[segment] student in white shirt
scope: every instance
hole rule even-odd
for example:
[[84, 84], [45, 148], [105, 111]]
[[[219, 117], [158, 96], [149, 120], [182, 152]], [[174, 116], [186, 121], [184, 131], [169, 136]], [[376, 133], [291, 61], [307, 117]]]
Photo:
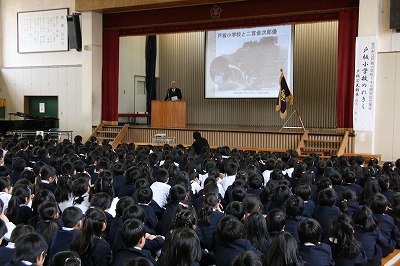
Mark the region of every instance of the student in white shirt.
[[169, 179], [169, 174], [167, 170], [163, 168], [159, 168], [155, 174], [156, 178], [156, 182], [155, 182], [149, 187], [152, 189], [153, 195], [153, 199], [160, 207], [164, 207], [165, 206], [167, 202], [167, 198], [169, 194], [169, 191], [171, 187], [168, 183]]
[[12, 189], [11, 184], [11, 180], [7, 177], [0, 177], [0, 199], [2, 200], [4, 205], [2, 214], [3, 213], [4, 214], [8, 207], [8, 203], [11, 197]]

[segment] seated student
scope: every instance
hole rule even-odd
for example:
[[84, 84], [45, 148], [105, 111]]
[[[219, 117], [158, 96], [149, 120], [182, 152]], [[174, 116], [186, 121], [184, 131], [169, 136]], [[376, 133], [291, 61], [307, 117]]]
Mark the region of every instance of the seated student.
[[145, 234], [146, 234], [145, 229], [143, 222], [137, 219], [130, 219], [125, 221], [122, 227], [122, 232], [121, 230], [123, 247], [119, 248], [115, 255], [114, 260], [114, 265], [124, 265], [131, 259], [137, 257], [144, 257], [148, 259], [155, 265], [158, 265], [154, 258], [151, 254], [149, 250], [143, 249], [146, 241]]
[[351, 218], [344, 214], [340, 214], [332, 221], [332, 226], [329, 233], [329, 239], [328, 243], [331, 247], [332, 252], [332, 256], [335, 262], [335, 265], [343, 266], [352, 265], [365, 265], [367, 261], [366, 255], [359, 242], [355, 239], [354, 234], [354, 227]]
[[186, 227], [182, 227], [174, 230], [170, 237], [167, 240], [165, 244], [165, 251], [159, 260], [160, 265], [164, 266], [175, 265], [198, 266], [202, 256], [202, 252], [199, 239], [197, 235], [194, 230]]
[[331, 180], [332, 184], [332, 187], [335, 191], [337, 195], [340, 195], [341, 193], [345, 188], [343, 185], [343, 179], [341, 174], [337, 171], [332, 171], [328, 174], [328, 178]]
[[62, 213], [67, 207], [74, 205], [73, 204], [73, 190], [72, 186], [73, 184], [71, 178], [67, 176], [62, 176], [58, 178], [57, 183], [57, 187], [54, 193], [57, 202]]
[[321, 227], [317, 221], [313, 219], [309, 218], [301, 222], [298, 228], [298, 233], [300, 241], [299, 248], [299, 253], [307, 265], [336, 265], [332, 258], [331, 248], [329, 245], [320, 242], [321, 238], [322, 231]]
[[64, 251], [61, 251], [55, 254], [52, 259], [50, 265], [53, 266], [81, 266], [81, 261], [79, 256], [76, 252], [68, 250]]
[[336, 192], [332, 188], [328, 188], [321, 190], [318, 194], [318, 205], [314, 208], [313, 218], [317, 220], [321, 226], [322, 232], [321, 240], [324, 241], [327, 239], [328, 234], [332, 221], [337, 215], [341, 213], [340, 209], [335, 205], [337, 198]]
[[400, 232], [398, 228], [394, 223], [393, 218], [385, 213], [388, 207], [388, 202], [385, 196], [377, 192], [374, 196], [370, 205], [372, 211], [376, 217], [381, 235], [385, 238], [385, 245], [381, 245], [382, 253], [382, 257], [385, 257], [394, 251], [395, 248], [400, 246]]
[[356, 192], [351, 188], [347, 187], [346, 189], [342, 191], [339, 201], [337, 205], [343, 213], [347, 214], [350, 217], [352, 217], [354, 213], [359, 207], [359, 203], [356, 198]]
[[126, 181], [126, 177], [124, 175], [126, 169], [125, 168], [124, 164], [120, 162], [115, 162], [112, 167], [113, 175], [113, 183], [112, 181], [115, 196], [118, 197], [119, 197], [120, 187], [124, 185]]
[[275, 163], [276, 162], [275, 159], [271, 158], [268, 158], [266, 161], [265, 166], [266, 170], [262, 173], [264, 181], [264, 184], [267, 184], [270, 179], [270, 175], [274, 169]]
[[37, 224], [35, 231], [40, 234], [44, 237], [48, 246], [50, 247], [54, 233], [59, 229], [58, 219], [59, 217], [59, 211], [57, 203], [52, 201], [46, 201], [39, 205], [39, 213], [40, 219], [38, 223]]
[[216, 246], [215, 254], [217, 266], [230, 266], [235, 256], [243, 251], [251, 250], [257, 252], [257, 254], [261, 255], [261, 252], [254, 247], [249, 240], [245, 239], [245, 227], [235, 216], [228, 215], [221, 219], [218, 225], [217, 230], [220, 241]]
[[205, 195], [203, 203], [203, 207], [199, 213], [198, 217], [199, 217], [198, 227], [199, 227], [201, 232], [202, 238], [201, 240], [203, 245], [206, 249], [210, 249], [212, 246], [213, 238], [213, 234], [216, 232], [218, 223], [224, 216], [218, 195], [213, 193], [210, 193]]
[[381, 265], [382, 253], [381, 245], [385, 246], [385, 240], [382, 236], [379, 230], [377, 220], [370, 209], [366, 206], [363, 205], [353, 214], [354, 230], [355, 239], [360, 242], [362, 247], [367, 255], [367, 265]]
[[150, 187], [141, 187], [136, 191], [136, 195], [138, 200], [138, 205], [143, 208], [146, 214], [146, 219], [145, 223], [147, 227], [151, 228], [154, 232], [156, 230], [157, 222], [158, 224], [158, 219], [154, 210], [149, 204], [151, 203], [153, 197], [153, 193]]
[[285, 231], [291, 233], [295, 238], [298, 243], [299, 241], [298, 230], [297, 230], [300, 223], [306, 219], [306, 218], [302, 216], [302, 215], [304, 208], [304, 202], [300, 197], [296, 195], [292, 195], [292, 196], [288, 198], [285, 202], [284, 206], [286, 210], [286, 220]]
[[[6, 246], [0, 246], [0, 265], [6, 265], [6, 263], [10, 261], [14, 258], [15, 252], [15, 243], [18, 238], [22, 236], [30, 233], [34, 233], [34, 229], [32, 226], [28, 225], [21, 225], [23, 224], [16, 226], [11, 234], [10, 240], [9, 241]], [[1, 227], [0, 225], [0, 230], [2, 230]], [[1, 225], [1, 221], [0, 219], [0, 223]]]
[[3, 176], [1, 176], [0, 179], [0, 198], [3, 202], [4, 206], [3, 207], [3, 213], [5, 213], [8, 207], [9, 200], [11, 199], [11, 193], [12, 191], [11, 182], [10, 178]]
[[288, 186], [284, 185], [279, 185], [274, 191], [272, 197], [270, 208], [269, 210], [276, 209], [280, 209], [284, 211], [284, 203], [288, 197], [289, 198], [292, 194], [292, 192], [291, 190]]
[[344, 184], [343, 184], [345, 188], [349, 188], [354, 190], [357, 196], [358, 197], [361, 193], [363, 189], [360, 185], [355, 183], [356, 181], [356, 173], [348, 168], [344, 170], [343, 174]]
[[222, 195], [223, 197], [227, 189], [235, 180], [236, 176], [239, 166], [234, 160], [230, 159], [225, 165], [224, 167], [225, 175], [223, 178], [218, 181], [222, 186], [223, 188]]
[[16, 240], [15, 247], [15, 255], [14, 260], [5, 265], [7, 266], [18, 265], [34, 265], [43, 266], [47, 252], [48, 247], [44, 238], [40, 235], [36, 233], [30, 233], [20, 237]]
[[122, 216], [124, 210], [133, 205], [135, 205], [135, 203], [132, 197], [126, 196], [121, 198], [118, 202], [116, 206], [116, 215], [112, 221], [111, 222], [108, 240], [108, 243], [112, 246], [113, 246], [114, 240], [116, 237], [117, 233], [122, 226], [123, 224]]
[[168, 183], [169, 179], [169, 174], [167, 170], [163, 168], [160, 168], [155, 174], [156, 178], [156, 182], [155, 182], [149, 187], [152, 189], [153, 193], [153, 201], [155, 201], [160, 207], [164, 207], [167, 203], [167, 200], [169, 192], [171, 187]]
[[165, 207], [166, 207], [166, 209], [164, 213], [157, 226], [157, 233], [161, 235], [166, 236], [169, 231], [173, 228], [173, 222], [174, 220], [177, 207], [180, 204], [188, 205], [190, 203], [186, 202], [187, 198], [187, 192], [185, 188], [181, 185], [176, 185], [172, 187], [171, 188], [169, 194], [169, 199], [170, 199], [168, 203]]
[[73, 239], [77, 234], [82, 227], [83, 214], [80, 208], [73, 206], [69, 206], [71, 207], [66, 208], [62, 214], [62, 222], [64, 226], [54, 233], [50, 247], [49, 257], [52, 258], [53, 255], [59, 252], [68, 250]]
[[73, 201], [73, 205], [81, 209], [84, 214], [88, 209], [90, 207], [89, 196], [90, 187], [89, 180], [88, 180], [84, 178], [78, 178], [74, 180], [73, 185], [73, 194], [74, 198]]
[[11, 182], [13, 186], [21, 177], [21, 173], [25, 170], [26, 164], [25, 160], [23, 158], [17, 157], [12, 161], [12, 170], [9, 176], [10, 176]]
[[110, 247], [106, 241], [101, 237], [102, 232], [106, 230], [106, 217], [105, 212], [97, 208], [89, 208], [85, 214], [81, 231], [77, 235], [72, 242], [70, 246], [70, 249], [77, 252], [80, 256], [82, 260], [82, 265], [92, 265], [107, 266], [111, 264], [112, 253]]
[[249, 188], [247, 189], [247, 193], [257, 195], [259, 198], [263, 191], [263, 180], [264, 182], [262, 175], [261, 175], [257, 173], [249, 176], [248, 183]]
[[387, 199], [390, 202], [393, 196], [394, 192], [391, 187], [391, 183], [389, 175], [385, 174], [381, 174], [376, 177], [378, 181], [379, 185], [381, 189], [381, 194], [383, 194]]
[[242, 205], [241, 202], [236, 201], [232, 201], [226, 206], [225, 211], [225, 215], [231, 215], [237, 218], [239, 220], [243, 222], [245, 213]]
[[298, 246], [296, 241], [290, 233], [286, 232], [280, 232], [275, 238], [272, 242], [266, 253], [264, 257], [264, 265], [268, 265], [291, 266], [300, 266], [305, 265], [301, 258], [298, 254]]
[[[111, 223], [114, 218], [109, 212], [108, 212], [111, 206], [111, 199], [110, 195], [104, 192], [98, 192], [92, 196], [90, 203], [90, 207], [96, 207], [104, 211], [105, 214], [107, 219], [107, 227], [105, 233], [104, 231], [105, 237], [107, 240], [108, 238]], [[100, 179], [96, 180], [99, 181]]]
[[56, 184], [56, 176], [57, 176], [55, 168], [51, 166], [47, 165], [46, 165], [41, 168], [38, 176], [36, 177], [35, 182], [35, 191], [36, 193], [43, 189], [47, 189], [54, 193], [57, 187]]
[[303, 212], [301, 216], [309, 218], [311, 218], [314, 211], [315, 205], [315, 204], [311, 199], [311, 187], [308, 185], [299, 185], [299, 186], [295, 188], [295, 194], [301, 197], [304, 202], [304, 208]]
[[267, 249], [270, 244], [270, 238], [268, 232], [266, 221], [265, 217], [260, 213], [252, 213], [245, 219], [244, 223], [246, 230], [246, 238], [251, 242], [254, 247], [258, 249], [261, 253], [265, 254], [265, 253]]
[[31, 202], [31, 190], [29, 186], [22, 185], [18, 185], [13, 188], [13, 193], [11, 198], [9, 202], [8, 208], [6, 212], [6, 216], [8, 217], [10, 221], [16, 225], [23, 224], [27, 224], [32, 216], [32, 209], [28, 206]]
[[235, 257], [232, 263], [232, 266], [263, 266], [262, 261], [259, 255], [252, 251], [246, 251], [241, 253]]
[[274, 239], [276, 235], [277, 235], [284, 230], [286, 223], [286, 216], [284, 212], [282, 210], [278, 209], [273, 209], [267, 213], [267, 219], [266, 217], [268, 231], [271, 239], [272, 240]]

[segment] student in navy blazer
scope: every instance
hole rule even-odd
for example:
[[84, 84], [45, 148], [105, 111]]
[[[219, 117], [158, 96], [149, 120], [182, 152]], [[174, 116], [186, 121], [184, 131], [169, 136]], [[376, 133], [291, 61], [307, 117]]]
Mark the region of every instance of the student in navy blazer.
[[142, 221], [135, 219], [129, 219], [123, 224], [121, 232], [122, 236], [123, 247], [119, 248], [114, 257], [114, 265], [124, 265], [131, 259], [137, 257], [144, 257], [150, 260], [154, 265], [158, 265], [154, 257], [152, 256], [150, 251], [143, 249], [146, 241], [145, 236], [145, 227]]
[[139, 206], [142, 207], [145, 212], [146, 216], [146, 220], [145, 222], [146, 226], [150, 228], [155, 231], [157, 226], [158, 220], [155, 212], [153, 208], [149, 205], [152, 201], [153, 193], [150, 187], [140, 187], [136, 192], [137, 197]]
[[304, 210], [304, 201], [297, 195], [291, 195], [286, 201], [284, 207], [285, 205], [286, 213], [286, 224], [284, 229], [285, 231], [290, 233], [295, 238], [297, 242], [299, 242], [298, 229], [299, 224], [306, 219], [306, 218], [302, 216], [302, 214]]
[[61, 251], [69, 250], [70, 245], [82, 226], [82, 222], [83, 214], [80, 208], [72, 206], [66, 208], [62, 214], [62, 221], [64, 226], [54, 233], [50, 247], [49, 257], [52, 258], [53, 255]]
[[299, 186], [295, 188], [295, 194], [301, 197], [304, 202], [304, 208], [303, 212], [301, 216], [311, 218], [313, 214], [315, 206], [315, 204], [313, 200], [311, 200], [311, 193], [312, 191], [311, 186], [307, 185], [299, 185]]
[[249, 240], [245, 239], [245, 230], [244, 226], [235, 216], [228, 215], [221, 219], [218, 225], [217, 230], [221, 242], [216, 245], [215, 255], [216, 259], [216, 266], [230, 266], [235, 257], [241, 252], [250, 250], [255, 252], [261, 256], [263, 254], [253, 246]]
[[324, 243], [319, 242], [321, 238], [322, 232], [322, 228], [316, 220], [309, 218], [300, 223], [298, 230], [299, 240], [300, 238], [300, 243], [298, 248], [300, 256], [301, 256], [307, 265], [314, 265], [325, 266], [336, 265], [332, 257], [331, 248], [330, 246]]
[[386, 245], [381, 246], [382, 250], [382, 256], [385, 257], [394, 251], [395, 248], [400, 246], [400, 233], [398, 227], [394, 223], [394, 221], [392, 217], [384, 213], [388, 207], [388, 202], [387, 198], [383, 195], [377, 192], [374, 196], [370, 205], [371, 209], [375, 216], [378, 222], [379, 230], [386, 241], [385, 240]]
[[322, 235], [321, 240], [326, 241], [331, 224], [332, 220], [339, 214], [341, 213], [340, 209], [335, 205], [337, 198], [336, 192], [332, 188], [327, 188], [320, 191], [318, 195], [318, 205], [314, 208], [313, 218], [317, 220], [321, 226], [322, 230]]

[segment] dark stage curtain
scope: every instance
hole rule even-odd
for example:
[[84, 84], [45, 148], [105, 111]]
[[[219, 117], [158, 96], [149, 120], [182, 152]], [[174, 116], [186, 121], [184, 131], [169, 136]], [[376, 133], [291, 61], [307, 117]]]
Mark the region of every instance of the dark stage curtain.
[[155, 71], [156, 67], [157, 47], [157, 40], [155, 35], [151, 35], [146, 37], [146, 48], [145, 52], [146, 64], [146, 81], [145, 79], [146, 87], [147, 98], [146, 105], [146, 111], [150, 113], [151, 113], [151, 101], [156, 99], [156, 84]]
[[353, 11], [339, 13], [338, 36], [338, 47], [337, 92], [337, 128], [353, 128], [353, 101], [355, 57], [355, 46], [358, 29], [358, 10]]
[[118, 89], [119, 67], [119, 31], [115, 30], [110, 31], [103, 31], [103, 59], [102, 82], [102, 121], [113, 122], [118, 122]]

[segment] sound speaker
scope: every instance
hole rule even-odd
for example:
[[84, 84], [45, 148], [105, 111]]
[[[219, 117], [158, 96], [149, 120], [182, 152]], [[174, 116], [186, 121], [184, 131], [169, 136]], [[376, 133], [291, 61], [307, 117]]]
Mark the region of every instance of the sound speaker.
[[73, 15], [68, 15], [67, 17], [68, 31], [69, 45], [70, 49], [75, 49], [80, 52], [82, 49], [82, 38], [81, 33], [80, 20], [79, 18], [80, 14], [76, 13], [71, 14]]
[[390, 3], [390, 28], [393, 29], [400, 30], [400, 1], [398, 0], [391, 0]]

